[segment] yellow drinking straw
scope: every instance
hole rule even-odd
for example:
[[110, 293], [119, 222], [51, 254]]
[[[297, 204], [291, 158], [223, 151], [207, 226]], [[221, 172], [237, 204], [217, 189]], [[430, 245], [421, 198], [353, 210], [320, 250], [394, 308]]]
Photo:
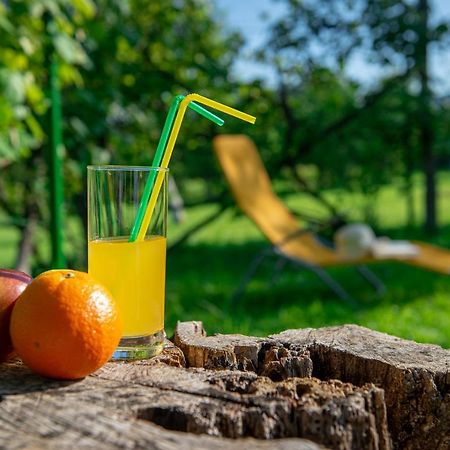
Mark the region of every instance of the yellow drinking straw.
[[[255, 117], [200, 95], [194, 93], [186, 96], [180, 104], [162, 161], [161, 162], [161, 168], [167, 168], [178, 136], [182, 121], [189, 103], [193, 101], [200, 103], [250, 123], [254, 124], [256, 119]], [[156, 203], [164, 178], [164, 171], [158, 171], [158, 173], [139, 231], [136, 241], [143, 241], [147, 232]]]

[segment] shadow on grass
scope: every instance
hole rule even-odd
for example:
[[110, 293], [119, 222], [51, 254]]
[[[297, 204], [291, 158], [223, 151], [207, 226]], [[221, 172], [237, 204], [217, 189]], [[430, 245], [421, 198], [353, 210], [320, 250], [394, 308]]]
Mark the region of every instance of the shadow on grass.
[[[167, 324], [170, 331], [177, 320], [203, 320], [206, 330], [211, 333], [216, 332], [267, 335], [289, 328], [317, 327], [347, 323], [356, 323], [409, 338], [446, 345], [450, 344], [450, 333], [446, 330], [433, 335], [434, 315], [439, 315], [442, 304], [441, 296], [450, 291], [450, 278], [401, 264], [393, 263], [374, 264], [370, 267], [383, 281], [388, 289], [387, 294], [380, 299], [369, 284], [359, 275], [354, 267], [334, 268], [327, 271], [359, 302], [353, 308], [336, 297], [334, 293], [312, 273], [288, 264], [274, 284], [270, 283], [276, 260], [268, 259], [262, 264], [238, 301], [232, 303], [232, 296], [247, 270], [252, 259], [266, 245], [263, 240], [239, 245], [188, 245], [173, 251], [168, 255], [167, 298]], [[427, 322], [420, 322], [422, 306], [428, 307]], [[450, 315], [448, 307], [444, 314]], [[439, 299], [434, 307], [435, 298]]]

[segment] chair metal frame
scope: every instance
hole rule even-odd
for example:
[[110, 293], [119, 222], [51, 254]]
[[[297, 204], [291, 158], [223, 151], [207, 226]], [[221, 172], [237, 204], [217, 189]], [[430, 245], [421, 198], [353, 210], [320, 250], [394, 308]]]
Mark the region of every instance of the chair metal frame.
[[[311, 227], [300, 229], [286, 238], [279, 245], [272, 245], [262, 250], [252, 260], [246, 273], [242, 279], [240, 284], [232, 296], [233, 303], [244, 294], [246, 287], [254, 276], [258, 268], [266, 257], [277, 256], [278, 260], [271, 278], [271, 284], [273, 284], [287, 263], [290, 262], [299, 267], [311, 271], [335, 293], [338, 297], [349, 305], [354, 307], [358, 304], [353, 297], [346, 291], [344, 287], [331, 276], [325, 269], [318, 265], [310, 263], [286, 254], [281, 250], [281, 245], [294, 238], [300, 235], [316, 231]], [[384, 295], [386, 291], [386, 287], [379, 277], [365, 265], [354, 266], [358, 272], [375, 290], [378, 296]]]

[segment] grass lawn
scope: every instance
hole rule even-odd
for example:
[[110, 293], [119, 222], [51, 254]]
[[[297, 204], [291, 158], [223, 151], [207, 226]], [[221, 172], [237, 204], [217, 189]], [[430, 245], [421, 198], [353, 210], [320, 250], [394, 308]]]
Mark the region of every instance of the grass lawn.
[[[236, 211], [229, 210], [217, 220], [192, 237], [186, 244], [169, 252], [167, 273], [166, 320], [168, 335], [172, 330], [177, 320], [202, 320], [208, 333], [241, 333], [255, 335], [267, 335], [289, 328], [316, 327], [349, 323], [355, 323], [417, 341], [435, 343], [450, 348], [450, 278], [404, 265], [384, 262], [371, 267], [386, 285], [389, 292], [382, 298], [377, 298], [372, 289], [358, 274], [354, 268], [336, 268], [329, 271], [358, 302], [357, 307], [350, 307], [341, 301], [311, 273], [289, 266], [285, 268], [276, 282], [271, 285], [270, 281], [276, 261], [268, 260], [262, 265], [240, 299], [234, 304], [231, 297], [255, 254], [268, 245], [258, 230], [247, 218]], [[439, 180], [439, 204], [441, 233], [432, 238], [423, 235], [419, 227], [405, 229], [406, 215], [405, 201], [395, 184], [384, 189], [376, 202], [377, 232], [398, 238], [423, 239], [450, 248], [450, 208], [446, 208], [450, 195], [450, 174], [441, 174]], [[0, 267], [10, 267], [13, 263], [18, 236], [8, 227], [0, 226]], [[360, 220], [361, 205], [364, 199], [341, 192], [327, 192], [330, 199], [339, 201], [340, 209], [346, 211], [352, 220]], [[186, 221], [180, 225], [170, 225], [169, 243], [187, 228], [212, 212], [215, 206], [205, 205], [188, 210]], [[317, 206], [301, 194], [284, 197], [288, 205], [296, 210], [317, 210]], [[420, 180], [417, 179], [415, 192], [418, 216], [422, 218]]]
[[[230, 298], [255, 254], [268, 245], [259, 231], [246, 217], [229, 210], [221, 218], [198, 233], [185, 245], [170, 252], [168, 258], [167, 299], [167, 328], [170, 333], [177, 320], [202, 320], [208, 332], [237, 333], [266, 335], [290, 328], [316, 327], [349, 323], [354, 323], [422, 342], [436, 343], [450, 348], [450, 278], [404, 265], [389, 263], [371, 265], [372, 270], [386, 283], [389, 292], [382, 298], [377, 298], [372, 289], [358, 274], [354, 268], [336, 268], [328, 271], [359, 302], [357, 307], [350, 307], [341, 301], [311, 273], [292, 267], [286, 267], [275, 284], [269, 283], [276, 261], [268, 260], [262, 265], [240, 299], [234, 304]], [[378, 233], [398, 238], [423, 239], [450, 248], [450, 209], [445, 206], [450, 200], [450, 175], [442, 174], [439, 179], [439, 204], [441, 232], [433, 238], [423, 236], [420, 227], [405, 230], [406, 216], [405, 201], [395, 184], [382, 191], [376, 204], [376, 215], [378, 219]], [[362, 220], [359, 215], [362, 199], [348, 194], [329, 192], [329, 198], [339, 197], [339, 203], [353, 220]], [[205, 206], [189, 210], [186, 224], [171, 228], [171, 236], [177, 235], [189, 224], [197, 221], [209, 214], [213, 207]], [[284, 198], [288, 205], [297, 211], [318, 209], [309, 199], [297, 194]], [[416, 179], [415, 193], [418, 216], [422, 216], [422, 196], [420, 179]]]

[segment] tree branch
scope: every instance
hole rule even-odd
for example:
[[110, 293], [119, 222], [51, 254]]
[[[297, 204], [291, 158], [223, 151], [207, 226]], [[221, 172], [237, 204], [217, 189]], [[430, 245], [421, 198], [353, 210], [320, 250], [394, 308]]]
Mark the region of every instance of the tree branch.
[[319, 201], [329, 211], [333, 217], [342, 219], [341, 214], [337, 210], [334, 205], [333, 205], [327, 200], [325, 198], [320, 192], [312, 188], [309, 184], [297, 171], [295, 166], [289, 166], [288, 169], [294, 180], [300, 185], [304, 192], [311, 196], [315, 199]]
[[369, 110], [374, 106], [386, 95], [402, 81], [406, 80], [411, 75], [411, 70], [408, 70], [397, 77], [391, 79], [384, 85], [382, 89], [367, 96], [363, 105], [358, 107], [355, 107], [345, 115], [332, 122], [312, 135], [306, 140], [300, 143], [298, 147], [295, 155], [287, 153], [285, 158], [280, 162], [280, 166], [291, 166], [295, 164], [299, 155], [305, 155], [309, 153], [315, 145], [316, 145], [332, 134], [344, 128], [351, 123], [363, 113], [367, 112]]
[[186, 241], [194, 234], [207, 225], [215, 220], [221, 215], [225, 212], [225, 210], [229, 208], [230, 204], [225, 204], [220, 206], [218, 210], [215, 211], [197, 224], [193, 226], [188, 230], [169, 247], [168, 250], [172, 250], [176, 247], [179, 246]]

